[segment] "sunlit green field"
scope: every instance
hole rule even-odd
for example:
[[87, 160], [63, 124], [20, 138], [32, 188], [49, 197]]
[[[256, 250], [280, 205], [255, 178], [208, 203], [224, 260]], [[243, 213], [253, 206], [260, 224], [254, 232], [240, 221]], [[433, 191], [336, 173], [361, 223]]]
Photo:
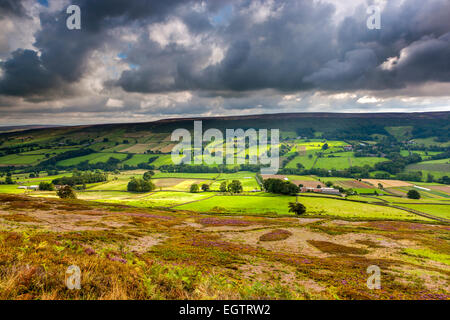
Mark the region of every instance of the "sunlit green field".
[[418, 204], [404, 204], [401, 206], [408, 208], [414, 209], [418, 211], [430, 214], [436, 216], [448, 219], [450, 219], [450, 203], [447, 205], [440, 205]]
[[45, 155], [41, 154], [42, 155], [28, 155], [14, 154], [10, 154], [12, 155], [8, 155], [1, 157], [0, 158], [0, 164], [5, 165], [28, 165], [37, 163], [45, 159]]
[[[181, 209], [204, 212], [217, 211], [222, 211], [227, 213], [250, 214], [266, 213], [288, 215], [292, 215], [288, 210], [288, 203], [295, 201], [295, 197], [289, 196], [218, 196], [202, 201], [177, 207]], [[299, 201], [307, 207], [307, 215], [333, 216], [349, 218], [353, 218], [394, 219], [419, 220], [429, 220], [418, 216], [398, 209], [374, 205], [341, 200], [335, 200], [331, 198], [325, 198], [299, 197]]]
[[147, 154], [135, 154], [129, 159], [123, 162], [124, 165], [136, 166], [139, 164], [144, 163], [148, 163], [150, 158], [156, 158], [159, 156]]
[[139, 199], [131, 199], [133, 198], [114, 200], [116, 199], [98, 200], [99, 202], [116, 203], [139, 207], [170, 207], [192, 201], [200, 200], [214, 195], [210, 193], [199, 193], [177, 192], [164, 192], [157, 192], [139, 197]]
[[193, 179], [191, 178], [198, 179], [214, 179], [219, 176], [219, 173], [175, 173], [157, 172], [153, 177], [154, 179], [165, 178], [178, 178]]
[[70, 166], [79, 164], [85, 161], [87, 161], [91, 164], [95, 164], [101, 162], [107, 162], [109, 158], [114, 158], [120, 160], [124, 160], [127, 156], [126, 154], [112, 153], [93, 153], [88, 155], [87, 155], [64, 160], [58, 162], [58, 165], [63, 166]]

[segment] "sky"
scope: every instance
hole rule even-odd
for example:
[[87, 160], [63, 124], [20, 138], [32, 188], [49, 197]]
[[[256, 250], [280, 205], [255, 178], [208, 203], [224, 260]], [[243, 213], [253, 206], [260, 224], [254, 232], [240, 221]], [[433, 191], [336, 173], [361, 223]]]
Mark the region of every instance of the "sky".
[[[0, 125], [53, 124], [62, 125], [151, 121], [164, 118], [260, 114], [291, 112], [405, 112], [450, 111], [450, 0], [239, 0], [232, 1], [148, 0], [0, 0]], [[81, 29], [68, 30], [66, 22], [70, 15], [66, 11], [69, 5], [78, 5], [81, 13]], [[380, 29], [369, 29], [366, 22], [372, 16], [366, 12], [369, 6], [380, 7]]]

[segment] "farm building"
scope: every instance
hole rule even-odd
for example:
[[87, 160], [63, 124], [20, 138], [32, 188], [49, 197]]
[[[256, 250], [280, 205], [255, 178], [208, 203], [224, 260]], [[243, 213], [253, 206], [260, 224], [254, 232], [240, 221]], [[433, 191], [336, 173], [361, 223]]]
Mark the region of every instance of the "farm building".
[[39, 188], [39, 186], [37, 185], [33, 185], [29, 186], [19, 186], [18, 189], [31, 190], [38, 190]]
[[353, 150], [353, 146], [351, 145], [347, 145], [343, 146], [344, 150], [347, 151], [352, 151]]
[[300, 188], [300, 192], [310, 192], [327, 194], [336, 195], [341, 195], [341, 194], [338, 189], [330, 188], [325, 188], [327, 187], [321, 188], [302, 187]]

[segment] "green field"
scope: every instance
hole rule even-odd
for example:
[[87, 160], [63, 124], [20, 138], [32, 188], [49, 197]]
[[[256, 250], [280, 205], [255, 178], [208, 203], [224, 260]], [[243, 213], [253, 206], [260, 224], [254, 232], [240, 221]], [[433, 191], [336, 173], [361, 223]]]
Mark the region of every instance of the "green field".
[[96, 200], [100, 202], [117, 203], [124, 204], [132, 206], [145, 208], [148, 207], [169, 207], [182, 204], [189, 202], [203, 199], [209, 197], [213, 195], [212, 193], [199, 193], [177, 192], [168, 192], [165, 191], [161, 192], [156, 192], [149, 195], [139, 195], [139, 199], [134, 198], [115, 200], [117, 199], [100, 200]]
[[161, 155], [151, 164], [157, 167], [164, 165], [172, 165], [173, 163], [171, 157], [171, 155]]
[[330, 169], [334, 169], [338, 170], [345, 169], [349, 168], [350, 166], [349, 158], [347, 157], [334, 157], [330, 158], [318, 158], [316, 163], [313, 168]]
[[154, 179], [165, 178], [179, 178], [190, 179], [188, 178], [195, 179], [214, 179], [220, 175], [217, 173], [175, 173], [157, 172], [153, 177]]
[[45, 155], [39, 154], [41, 155], [31, 155], [11, 154], [13, 155], [8, 155], [1, 157], [0, 158], [0, 164], [5, 165], [27, 165], [36, 164], [41, 161], [45, 159]]
[[91, 164], [95, 164], [101, 162], [107, 162], [110, 158], [114, 158], [120, 160], [124, 160], [127, 156], [126, 154], [114, 153], [93, 153], [88, 155], [87, 155], [64, 160], [58, 162], [57, 165], [62, 166], [73, 166], [81, 163], [85, 161], [87, 161]]
[[[263, 195], [259, 196], [217, 196], [213, 198], [177, 207], [181, 209], [204, 212], [219, 211], [219, 212], [241, 214], [271, 214], [292, 215], [288, 210], [288, 203], [296, 200], [295, 197], [287, 196], [278, 196]], [[342, 200], [335, 200], [331, 198], [324, 198], [316, 199], [309, 197], [299, 197], [299, 201], [307, 207], [307, 215], [333, 216], [347, 218], [397, 219], [414, 220], [429, 220], [419, 216], [397, 209], [386, 207], [354, 202]]]
[[123, 162], [124, 165], [136, 166], [142, 163], [148, 163], [150, 158], [158, 158], [158, 156], [149, 154], [135, 154], [129, 159]]
[[447, 205], [443, 205], [415, 204], [402, 204], [401, 206], [408, 208], [409, 208], [422, 212], [430, 214], [436, 216], [448, 219], [450, 219], [450, 203]]
[[301, 163], [304, 167], [306, 169], [311, 169], [315, 161], [315, 156], [311, 157], [311, 159], [308, 155], [304, 155], [302, 156], [297, 156], [286, 165], [286, 168], [297, 168], [297, 163]]

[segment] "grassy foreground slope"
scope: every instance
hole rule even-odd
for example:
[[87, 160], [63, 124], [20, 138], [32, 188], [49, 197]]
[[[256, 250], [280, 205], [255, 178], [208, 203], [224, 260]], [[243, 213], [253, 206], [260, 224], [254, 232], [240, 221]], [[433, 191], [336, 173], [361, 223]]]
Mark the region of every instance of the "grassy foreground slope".
[[[142, 209], [120, 205], [24, 197], [17, 195], [0, 195], [0, 299], [390, 299], [449, 299], [449, 226], [440, 224], [384, 221], [350, 221], [321, 218], [306, 218], [228, 217], [221, 215], [202, 215], [191, 212]], [[64, 283], [66, 270], [72, 264], [80, 267], [82, 278], [80, 290], [68, 290]], [[382, 275], [382, 289], [370, 291], [366, 285], [368, 275], [366, 271], [369, 265], [379, 265]]]

